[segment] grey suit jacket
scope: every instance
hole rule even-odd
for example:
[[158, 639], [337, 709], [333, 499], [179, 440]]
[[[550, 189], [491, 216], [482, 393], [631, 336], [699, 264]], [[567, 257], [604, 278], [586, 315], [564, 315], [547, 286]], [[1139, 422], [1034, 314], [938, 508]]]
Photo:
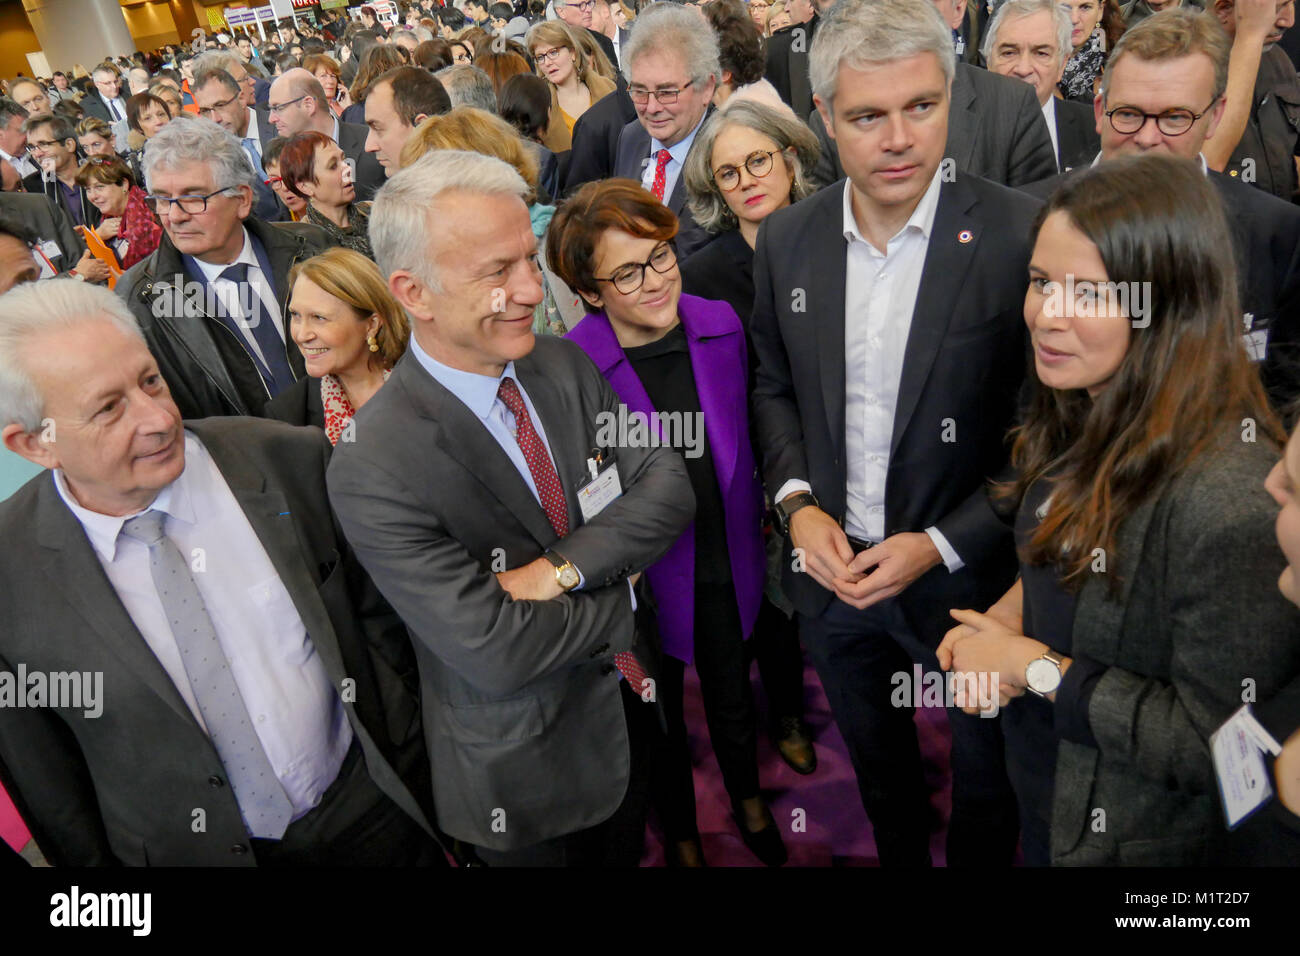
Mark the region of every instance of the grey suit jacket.
[[[948, 135], [944, 156], [953, 160], [958, 170], [1013, 187], [1034, 182], [1055, 174], [1057, 166], [1049, 132], [1032, 86], [1019, 80], [999, 75], [958, 61], [952, 85]], [[834, 141], [827, 134], [820, 112], [815, 110], [808, 123], [821, 141], [822, 153], [812, 177], [823, 188], [845, 176]]]
[[[1235, 430], [1207, 457], [1123, 522], [1106, 574], [1094, 574], [1080, 593], [1074, 620], [1072, 653], [1108, 665], [1091, 694], [1087, 715], [1098, 748], [1063, 739], [1058, 750], [1051, 834], [1053, 864], [1189, 866], [1220, 860], [1226, 829], [1206, 739], [1243, 703], [1246, 686], [1253, 688], [1256, 701], [1266, 701], [1300, 674], [1300, 613], [1277, 592], [1277, 577], [1286, 563], [1274, 540], [1273, 526], [1277, 510], [1262, 484], [1279, 454], [1267, 444], [1245, 442]], [[1112, 596], [1105, 585], [1118, 568], [1120, 589]]]
[[85, 251], [84, 243], [63, 209], [48, 201], [44, 195], [36, 193], [7, 193], [0, 193], [0, 211], [13, 216], [33, 229], [41, 242], [54, 241], [59, 247], [59, 255], [50, 256], [51, 263], [59, 273], [65, 273], [76, 265]]
[[[330, 496], [350, 543], [382, 592], [406, 623], [416, 646], [439, 827], [458, 839], [496, 850], [516, 849], [596, 825], [615, 813], [628, 786], [629, 748], [613, 654], [632, 647], [634, 628], [626, 577], [652, 564], [665, 553], [694, 516], [694, 498], [681, 458], [667, 448], [610, 447], [598, 440], [598, 414], [617, 411], [619, 400], [593, 363], [573, 342], [540, 335], [531, 354], [515, 362], [516, 373], [542, 421], [568, 505], [570, 534], [558, 540], [543, 510], [503, 450], [466, 406], [425, 371], [410, 351], [399, 361], [387, 383], [355, 417], [356, 441], [338, 443], [328, 474]], [[521, 567], [552, 547], [575, 564], [586, 586], [550, 601], [513, 601], [498, 584], [493, 572]], [[587, 474], [586, 460], [598, 446], [617, 461], [623, 494], [589, 522], [582, 522], [575, 489]]]
[[[0, 586], [5, 619], [0, 630], [0, 670], [103, 672], [103, 714], [86, 718], [83, 708], [0, 708], [0, 777], [18, 802], [41, 850], [56, 865], [255, 866], [237, 802], [215, 749], [125, 610], [77, 519], [61, 500], [50, 472], [36, 476], [0, 507], [0, 531], [13, 546], [0, 553]], [[330, 448], [322, 432], [259, 419], [217, 418], [186, 423], [209, 451], [279, 574], [335, 687], [354, 679], [356, 703], [343, 703], [374, 782], [427, 830], [428, 822], [403, 775], [420, 782], [427, 777], [418, 723], [412, 660], [403, 627], [361, 572], [328, 508], [324, 471]], [[194, 808], [205, 810], [206, 831], [192, 830]]]
[[[646, 163], [651, 161], [651, 137], [638, 118], [625, 125], [618, 139], [613, 176], [629, 178], [640, 182]], [[684, 175], [679, 174], [666, 204], [678, 217], [679, 229], [674, 241], [678, 258], [683, 260], [714, 238], [695, 222], [687, 202], [687, 194]], [[704, 119], [713, 111], [711, 106]]]

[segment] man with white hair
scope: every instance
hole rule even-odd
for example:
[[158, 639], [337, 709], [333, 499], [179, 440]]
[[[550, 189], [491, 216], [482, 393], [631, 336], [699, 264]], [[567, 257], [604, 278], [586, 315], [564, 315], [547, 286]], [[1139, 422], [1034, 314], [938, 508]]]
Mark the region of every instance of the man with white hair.
[[[1011, 534], [989, 504], [986, 484], [1006, 463], [1005, 433], [1013, 423], [1024, 370], [1025, 327], [1022, 315], [1031, 226], [1039, 204], [1013, 190], [944, 166], [955, 59], [950, 30], [929, 0], [837, 0], [818, 32], [810, 56], [814, 101], [839, 149], [848, 179], [764, 220], [754, 254], [755, 303], [750, 327], [757, 356], [754, 415], [767, 486], [787, 536], [782, 587], [800, 615], [800, 631], [849, 750], [883, 866], [923, 866], [930, 862], [928, 797], [913, 718], [922, 684], [943, 685], [934, 650], [952, 625], [949, 608], [988, 607], [1006, 592], [1017, 572]], [[949, 865], [1009, 866], [1018, 838], [1016, 805], [1006, 773], [999, 724], [948, 706], [954, 800], [946, 847]], [[900, 678], [916, 692], [899, 695]]]
[[48, 675], [49, 686], [68, 689], [38, 706], [0, 707], [0, 775], [44, 854], [55, 866], [445, 865], [416, 792], [427, 786], [428, 764], [413, 718], [417, 702], [400, 677], [411, 655], [401, 624], [360, 570], [330, 512], [324, 483], [329, 444], [320, 432], [252, 419], [227, 418], [185, 423], [132, 315], [112, 293], [67, 278], [25, 285], [0, 296], [0, 431], [7, 449], [46, 469], [0, 506], [0, 528], [12, 545], [0, 559], [7, 592], [0, 629], [0, 671]]
[[383, 169], [373, 155], [364, 151], [368, 130], [365, 125], [343, 122], [333, 115], [319, 81], [306, 69], [299, 67], [287, 71], [272, 83], [268, 102], [269, 108], [268, 117], [280, 136], [288, 138], [300, 132], [315, 130], [335, 140], [352, 166], [358, 201], [370, 200], [385, 180]]
[[1086, 104], [1060, 98], [1054, 94], [1070, 52], [1071, 21], [1067, 12], [1057, 0], [1007, 0], [997, 10], [984, 35], [983, 56], [990, 71], [1025, 81], [1034, 87], [1051, 138], [1058, 171], [1086, 164], [1096, 156], [1100, 144], [1092, 109]]
[[356, 415], [356, 442], [337, 445], [328, 473], [329, 498], [357, 555], [409, 629], [418, 658], [438, 825], [448, 835], [474, 846], [489, 865], [638, 865], [644, 834], [647, 747], [659, 731], [654, 690], [656, 648], [637, 638], [630, 582], [667, 551], [694, 516], [694, 496], [681, 459], [667, 448], [620, 440], [603, 425], [620, 402], [596, 367], [573, 342], [532, 333], [532, 312], [544, 295], [522, 177], [502, 160], [476, 153], [439, 149], [392, 176], [372, 207], [370, 235], [378, 265], [413, 322], [410, 345], [386, 384]]
[[168, 124], [151, 142], [144, 161], [147, 192], [166, 233], [156, 251], [120, 276], [115, 289], [136, 316], [177, 404], [186, 418], [214, 415], [259, 415], [267, 402], [305, 373], [301, 352], [289, 342], [285, 307], [289, 293], [288, 277], [293, 265], [323, 250], [329, 243], [324, 231], [307, 223], [268, 224], [251, 216], [256, 174], [235, 136], [206, 119]]
[[682, 169], [700, 127], [711, 110], [714, 91], [722, 73], [716, 34], [704, 24], [698, 11], [669, 3], [657, 3], [643, 11], [635, 22], [624, 50], [623, 72], [628, 81], [628, 90], [638, 118], [626, 125], [620, 135], [615, 156], [614, 175], [638, 180], [679, 217], [680, 228], [674, 241], [679, 259], [685, 259], [712, 237], [696, 224], [689, 208]]

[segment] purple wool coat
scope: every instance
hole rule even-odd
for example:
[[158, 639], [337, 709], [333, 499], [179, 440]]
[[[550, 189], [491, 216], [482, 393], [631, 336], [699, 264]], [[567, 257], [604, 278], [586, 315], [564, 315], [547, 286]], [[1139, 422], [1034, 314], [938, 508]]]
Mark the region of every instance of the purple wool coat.
[[[764, 503], [750, 439], [748, 415], [746, 339], [740, 319], [727, 303], [682, 294], [678, 310], [687, 341], [707, 439], [724, 508], [724, 522], [734, 588], [744, 639], [750, 636], [759, 610], [765, 577], [765, 556], [761, 527]], [[688, 664], [693, 660], [695, 539], [693, 523], [657, 563], [645, 572], [658, 607], [658, 622], [664, 652]], [[591, 357], [629, 412], [640, 412], [648, 416], [656, 410], [639, 378], [624, 353], [604, 312], [590, 313], [567, 335]]]

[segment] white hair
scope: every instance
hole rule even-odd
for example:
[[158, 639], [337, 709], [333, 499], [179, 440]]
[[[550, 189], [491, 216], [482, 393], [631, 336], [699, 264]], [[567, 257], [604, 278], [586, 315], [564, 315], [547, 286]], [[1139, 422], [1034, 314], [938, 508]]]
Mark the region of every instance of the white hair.
[[[511, 195], [526, 203], [530, 187], [513, 167], [497, 157], [460, 150], [431, 150], [415, 163], [393, 175], [376, 195], [369, 220], [369, 238], [380, 270], [387, 276], [398, 270], [408, 270], [437, 293], [442, 291], [440, 277], [428, 251], [431, 223], [437, 222], [436, 201], [443, 192], [459, 192], [480, 195]], [[439, 222], [438, 232], [446, 234], [454, 241], [455, 223]]]
[[214, 183], [224, 190], [230, 190], [243, 184], [255, 189], [258, 178], [238, 139], [234, 135], [211, 120], [199, 117], [191, 121], [167, 123], [149, 142], [144, 152], [143, 167], [146, 183], [151, 183], [155, 170], [176, 168], [192, 163], [204, 163], [211, 169]]
[[991, 65], [999, 28], [1007, 19], [1020, 19], [1039, 13], [1047, 13], [1052, 16], [1056, 28], [1058, 60], [1062, 61], [1072, 53], [1071, 35], [1072, 29], [1068, 5], [1060, 3], [1056, 0], [1005, 0], [997, 10], [985, 31], [981, 52], [986, 63]]
[[931, 0], [838, 0], [825, 15], [825, 20], [817, 30], [809, 54], [809, 73], [813, 92], [829, 107], [833, 100], [840, 67], [858, 68], [900, 60], [928, 52], [937, 55], [946, 81], [950, 84], [956, 69], [951, 27], [944, 21]]
[[20, 358], [27, 341], [46, 331], [70, 328], [85, 322], [107, 320], [124, 332], [144, 341], [139, 325], [125, 303], [116, 295], [105, 288], [71, 278], [57, 278], [20, 285], [0, 296], [0, 425], [19, 424], [28, 432], [36, 432], [41, 426], [44, 401], [29, 371]]
[[634, 63], [646, 53], [672, 51], [678, 53], [684, 61], [688, 78], [695, 83], [702, 83], [711, 77], [720, 81], [722, 74], [719, 49], [716, 34], [699, 12], [678, 4], [667, 2], [659, 2], [647, 7], [637, 16], [620, 56], [624, 77], [631, 83]]

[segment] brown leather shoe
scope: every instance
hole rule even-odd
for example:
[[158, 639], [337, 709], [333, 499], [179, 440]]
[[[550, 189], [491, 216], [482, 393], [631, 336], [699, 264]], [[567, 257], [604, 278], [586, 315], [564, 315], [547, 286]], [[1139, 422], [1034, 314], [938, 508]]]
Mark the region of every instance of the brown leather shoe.
[[805, 775], [811, 774], [816, 769], [817, 760], [812, 741], [802, 720], [795, 717], [783, 717], [779, 723], [779, 737], [775, 743], [778, 751], [787, 764], [798, 773]]

